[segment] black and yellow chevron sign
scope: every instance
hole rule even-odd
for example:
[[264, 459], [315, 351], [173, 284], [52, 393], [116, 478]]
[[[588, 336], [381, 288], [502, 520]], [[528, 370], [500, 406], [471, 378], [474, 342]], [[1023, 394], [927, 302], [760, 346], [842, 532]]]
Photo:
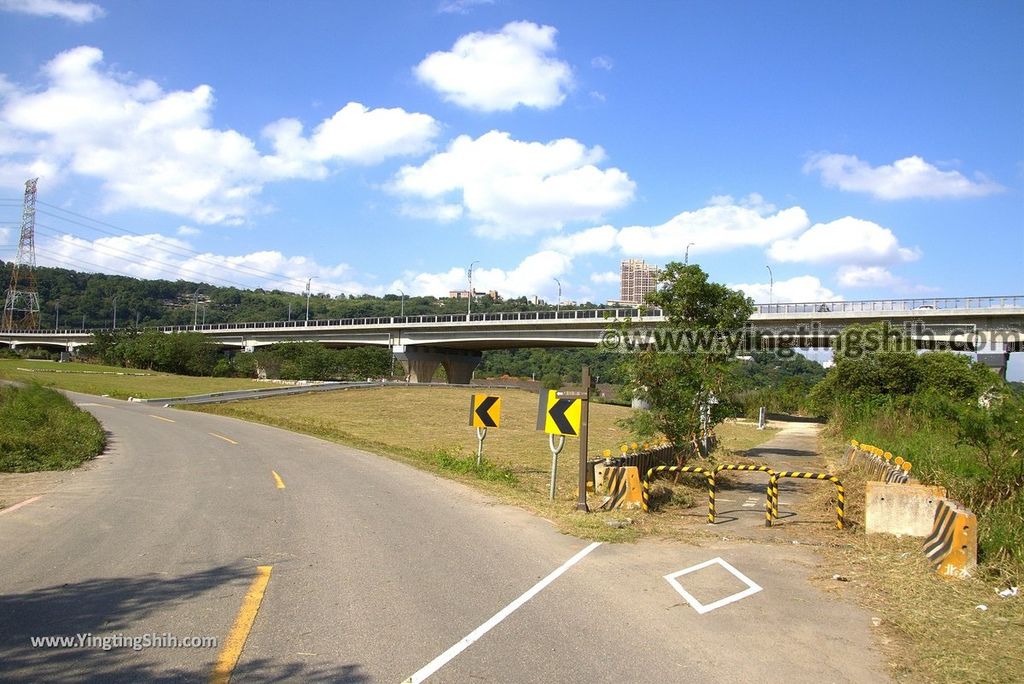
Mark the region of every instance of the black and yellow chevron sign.
[[549, 434], [569, 436], [578, 436], [581, 422], [582, 398], [558, 397], [554, 390], [540, 392], [537, 425], [537, 430], [541, 430]]
[[497, 428], [500, 424], [501, 402], [501, 397], [475, 394], [471, 396], [469, 421], [470, 427]]

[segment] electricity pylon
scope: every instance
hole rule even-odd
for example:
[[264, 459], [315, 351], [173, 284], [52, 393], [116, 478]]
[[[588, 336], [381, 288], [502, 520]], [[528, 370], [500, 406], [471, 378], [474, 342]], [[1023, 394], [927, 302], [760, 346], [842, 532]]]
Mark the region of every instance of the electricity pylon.
[[5, 329], [36, 329], [39, 325], [40, 308], [35, 269], [36, 264], [34, 238], [37, 179], [26, 180], [19, 247], [13, 266], [9, 288], [6, 293], [2, 323], [1, 327]]

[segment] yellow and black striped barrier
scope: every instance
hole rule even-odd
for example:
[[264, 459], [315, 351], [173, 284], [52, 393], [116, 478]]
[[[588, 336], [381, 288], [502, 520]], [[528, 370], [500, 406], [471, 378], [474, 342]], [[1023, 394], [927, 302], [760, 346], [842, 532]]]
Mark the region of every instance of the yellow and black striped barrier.
[[[714, 472], [717, 480], [717, 474], [722, 471], [746, 471], [763, 472], [769, 474], [769, 484], [766, 488], [765, 517], [765, 526], [770, 527], [772, 523], [773, 515], [777, 508], [777, 487], [773, 488], [771, 484], [776, 472], [769, 467], [762, 465], [720, 465], [716, 467]], [[712, 480], [712, 488], [716, 490], [717, 485], [716, 480]], [[712, 493], [712, 500], [715, 494]], [[713, 518], [710, 522], [714, 522]]]
[[604, 474], [605, 484], [607, 496], [598, 508], [602, 510], [612, 510], [619, 507], [634, 508], [642, 504], [642, 488], [639, 478], [639, 472], [636, 466], [607, 467]]
[[837, 515], [836, 525], [838, 529], [844, 529], [845, 503], [845, 489], [839, 479], [832, 475], [825, 473], [783, 471], [772, 474], [769, 483], [769, 489], [774, 491], [775, 506], [772, 512], [772, 520], [777, 519], [778, 515], [777, 507], [778, 495], [778, 480], [785, 477], [828, 481], [833, 483], [836, 487], [837, 497], [836, 511]]
[[653, 475], [659, 473], [691, 473], [704, 475], [708, 487], [709, 497], [708, 522], [713, 524], [715, 517], [715, 476], [713, 471], [697, 466], [657, 466], [649, 469], [642, 483], [642, 511], [649, 512], [651, 480]]
[[942, 499], [936, 509], [932, 531], [924, 543], [923, 550], [926, 556], [940, 575], [948, 577], [967, 577], [977, 564], [977, 517], [970, 510], [949, 499]]

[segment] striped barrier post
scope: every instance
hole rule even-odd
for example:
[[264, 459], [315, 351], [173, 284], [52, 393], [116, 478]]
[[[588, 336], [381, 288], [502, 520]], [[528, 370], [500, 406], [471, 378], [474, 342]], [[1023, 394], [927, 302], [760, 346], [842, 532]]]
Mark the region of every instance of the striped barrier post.
[[924, 543], [923, 551], [937, 573], [946, 577], [967, 577], [977, 564], [977, 519], [974, 513], [952, 500], [942, 499], [936, 509], [931, 533]]
[[642, 510], [645, 512], [651, 512], [649, 508], [651, 481], [653, 475], [659, 473], [691, 473], [704, 475], [711, 493], [709, 507], [709, 522], [713, 522], [714, 518], [714, 497], [713, 493], [714, 485], [714, 473], [699, 466], [668, 466], [662, 465], [650, 468], [647, 472], [642, 482]]
[[[769, 487], [775, 487], [776, 503], [777, 501], [777, 484], [778, 480], [785, 477], [829, 481], [835, 485], [837, 494], [837, 501], [836, 508], [837, 518], [836, 525], [837, 529], [844, 529], [845, 516], [845, 489], [839, 479], [832, 475], [825, 473], [804, 472], [790, 471], [778, 472], [771, 476]], [[773, 513], [773, 519], [777, 519], [777, 502], [776, 509]]]
[[[769, 485], [770, 485], [772, 476], [776, 473], [770, 467], [762, 465], [719, 465], [714, 471], [716, 479], [712, 481], [712, 486], [716, 491], [716, 487], [717, 474], [723, 470], [730, 471], [745, 471], [764, 472], [769, 474]], [[767, 486], [766, 490], [765, 513], [765, 526], [770, 528], [773, 515], [773, 511], [777, 508], [777, 504], [773, 498], [773, 490], [771, 486]], [[710, 522], [714, 522], [713, 518]]]

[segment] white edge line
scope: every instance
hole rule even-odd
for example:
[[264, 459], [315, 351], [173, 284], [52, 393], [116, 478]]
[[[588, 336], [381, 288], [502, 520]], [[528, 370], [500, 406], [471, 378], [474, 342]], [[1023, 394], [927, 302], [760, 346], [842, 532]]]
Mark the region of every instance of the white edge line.
[[29, 498], [11, 506], [0, 510], [0, 515], [12, 512], [24, 506], [26, 506], [42, 498], [42, 495], [37, 495], [37, 496]]
[[[762, 591], [762, 587], [755, 583], [734, 567], [719, 557], [710, 560], [663, 577], [699, 614], [704, 614]], [[717, 563], [749, 587], [747, 589], [706, 605], [703, 604], [683, 588], [676, 578], [707, 567]]]
[[575, 555], [558, 568], [465, 637], [404, 681], [403, 684], [417, 684], [424, 681], [480, 638], [545, 588], [565, 572], [603, 543], [594, 542]]

